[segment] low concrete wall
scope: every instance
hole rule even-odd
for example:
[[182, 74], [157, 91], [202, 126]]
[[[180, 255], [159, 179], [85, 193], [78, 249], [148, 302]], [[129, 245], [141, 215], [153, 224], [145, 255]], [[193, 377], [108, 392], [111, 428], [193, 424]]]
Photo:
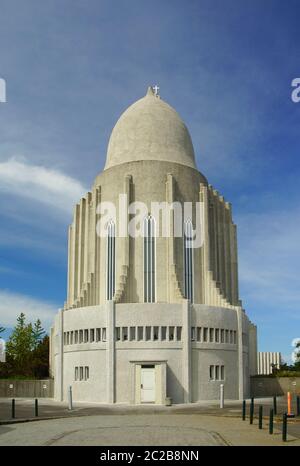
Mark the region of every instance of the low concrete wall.
[[270, 397], [276, 395], [280, 396], [286, 394], [288, 391], [295, 395], [300, 395], [300, 377], [251, 377], [250, 386], [251, 396], [256, 397]]
[[40, 380], [0, 380], [0, 397], [6, 397], [15, 398], [19, 397], [40, 398], [46, 397], [47, 398], [52, 398], [54, 395], [54, 379]]

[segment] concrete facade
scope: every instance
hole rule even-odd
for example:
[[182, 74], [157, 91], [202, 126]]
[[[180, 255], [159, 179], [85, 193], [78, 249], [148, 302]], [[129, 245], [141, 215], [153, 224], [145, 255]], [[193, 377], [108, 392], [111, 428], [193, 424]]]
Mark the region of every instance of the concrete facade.
[[[65, 307], [57, 314], [51, 334], [51, 366], [55, 381], [55, 398], [66, 399], [68, 386], [72, 385], [74, 400], [116, 403], [140, 403], [145, 389], [141, 381], [144, 371], [153, 367], [155, 375], [153, 402], [163, 405], [167, 396], [177, 403], [219, 398], [219, 383], [225, 383], [225, 397], [234, 399], [248, 396], [250, 374], [256, 374], [257, 355], [256, 327], [249, 321], [239, 299], [236, 227], [232, 220], [231, 205], [213, 188], [196, 168], [192, 143], [188, 130], [176, 112], [149, 89], [146, 96], [133, 105], [121, 116], [111, 135], [105, 168], [96, 178], [93, 188], [75, 207], [74, 220], [69, 229], [68, 290]], [[201, 224], [203, 242], [200, 247], [193, 249], [193, 297], [186, 300], [184, 280], [185, 268], [182, 238], [171, 234], [166, 238], [159, 231], [155, 241], [155, 302], [144, 303], [144, 238], [117, 234], [115, 244], [115, 287], [113, 299], [107, 301], [107, 238], [97, 235], [96, 228], [99, 217], [97, 210], [98, 203], [111, 202], [116, 206], [116, 219], [122, 211], [126, 224], [130, 223], [132, 216], [128, 205], [134, 201], [144, 203], [151, 213], [151, 203], [192, 203], [194, 216], [196, 203], [200, 202], [204, 209]], [[166, 219], [171, 232], [175, 213]], [[120, 203], [119, 195], [126, 195], [125, 202]]]
[[[140, 394], [135, 392], [139, 384], [136, 373], [142, 365], [154, 365], [158, 371], [159, 387], [157, 387], [156, 402], [164, 405], [166, 396], [171, 397], [174, 403], [191, 402], [218, 398], [221, 383], [225, 384], [227, 398], [235, 399], [242, 398], [249, 393], [248, 375], [243, 367], [251, 367], [251, 357], [247, 345], [243, 345], [238, 337], [240, 324], [245, 335], [252, 325], [243, 311], [239, 316], [239, 311], [203, 305], [191, 305], [186, 299], [180, 304], [155, 303], [151, 304], [117, 304], [111, 301], [103, 305], [63, 311], [57, 315], [55, 326], [63, 337], [61, 343], [60, 334], [56, 335], [54, 350], [55, 366], [58, 370], [55, 376], [55, 399], [67, 400], [68, 386], [72, 386], [74, 399], [82, 401], [92, 400], [107, 403], [138, 403]], [[74, 367], [89, 367], [89, 380], [74, 380]], [[224, 379], [212, 380], [209, 371], [211, 366], [224, 366], [225, 370]], [[83, 341], [75, 343], [75, 332], [83, 331]], [[106, 329], [105, 335], [98, 340], [97, 329]], [[166, 328], [166, 336], [163, 340], [162, 328]], [[135, 338], [129, 333], [135, 328]]]

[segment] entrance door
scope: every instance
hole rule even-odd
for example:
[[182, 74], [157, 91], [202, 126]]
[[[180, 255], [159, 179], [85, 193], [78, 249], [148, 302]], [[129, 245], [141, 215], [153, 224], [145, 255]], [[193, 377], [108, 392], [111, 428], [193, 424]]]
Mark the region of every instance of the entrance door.
[[154, 403], [155, 401], [155, 367], [153, 366], [142, 366], [141, 369], [141, 402], [144, 403]]

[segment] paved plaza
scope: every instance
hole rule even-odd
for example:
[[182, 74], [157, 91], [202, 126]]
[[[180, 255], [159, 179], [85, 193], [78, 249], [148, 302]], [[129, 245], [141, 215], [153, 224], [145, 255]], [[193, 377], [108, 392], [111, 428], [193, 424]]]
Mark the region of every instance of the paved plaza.
[[[113, 445], [127, 446], [138, 445], [198, 446], [205, 445], [273, 445], [300, 446], [300, 419], [290, 420], [288, 427], [288, 441], [284, 444], [281, 439], [280, 422], [275, 422], [273, 435], [269, 435], [267, 417], [264, 418], [263, 430], [258, 430], [257, 411], [253, 425], [249, 425], [249, 419], [242, 421], [241, 416], [241, 403], [232, 401], [228, 402], [222, 411], [216, 403], [209, 402], [187, 405], [175, 405], [170, 407], [158, 406], [138, 406], [121, 405], [115, 406], [81, 403], [76, 403], [73, 410], [69, 411], [66, 403], [58, 403], [48, 399], [40, 400], [39, 407], [39, 418], [35, 421], [33, 400], [19, 398], [16, 402], [16, 419], [11, 420], [11, 399], [0, 399], [0, 445], [92, 445], [96, 446]], [[271, 405], [271, 399], [256, 400], [257, 410], [259, 404], [263, 404], [266, 415]], [[285, 409], [284, 399], [278, 399], [278, 413]], [[280, 413], [275, 420], [280, 421]]]

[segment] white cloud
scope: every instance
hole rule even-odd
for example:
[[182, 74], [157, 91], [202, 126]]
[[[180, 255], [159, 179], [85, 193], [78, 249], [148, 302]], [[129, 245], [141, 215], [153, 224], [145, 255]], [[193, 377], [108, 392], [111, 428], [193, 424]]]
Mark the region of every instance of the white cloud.
[[44, 328], [47, 329], [52, 325], [54, 316], [58, 309], [56, 305], [48, 302], [32, 298], [32, 297], [3, 290], [0, 290], [0, 326], [8, 327], [12, 327], [16, 324], [16, 320], [19, 314], [22, 312], [26, 315], [27, 322], [33, 322], [39, 318], [41, 321]]
[[85, 187], [77, 180], [57, 170], [31, 164], [24, 158], [11, 157], [7, 160], [0, 163], [0, 192], [8, 193], [16, 196], [24, 197], [63, 211], [70, 213], [75, 205], [86, 191]]

